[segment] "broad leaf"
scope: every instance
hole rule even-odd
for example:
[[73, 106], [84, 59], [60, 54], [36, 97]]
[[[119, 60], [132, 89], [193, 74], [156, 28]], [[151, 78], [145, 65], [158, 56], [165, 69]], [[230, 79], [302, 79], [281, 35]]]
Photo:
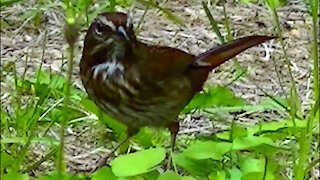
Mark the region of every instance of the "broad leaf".
[[164, 160], [166, 153], [164, 148], [151, 148], [147, 150], [144, 150], [129, 154], [125, 155], [122, 155], [116, 158], [110, 163], [112, 170], [112, 171], [116, 176], [121, 177], [129, 176], [133, 176], [145, 173], [151, 171], [159, 164]]
[[22, 174], [14, 172], [9, 172], [8, 174], [4, 174], [2, 177], [3, 180], [28, 180], [30, 179], [28, 175], [26, 174]]
[[276, 152], [277, 148], [275, 144], [271, 138], [258, 136], [249, 136], [247, 137], [238, 137], [233, 141], [233, 145], [232, 149], [235, 150], [254, 150], [262, 153], [267, 155], [272, 154]]
[[194, 109], [200, 109], [218, 107], [222, 107], [243, 106], [247, 103], [243, 99], [235, 96], [233, 92], [228, 89], [224, 87], [209, 87], [207, 91], [200, 93], [196, 94], [189, 104], [184, 108], [183, 112], [188, 112]]
[[172, 171], [168, 171], [166, 172], [165, 172], [159, 175], [160, 176], [156, 179], [159, 180], [181, 180], [180, 176]]
[[111, 167], [104, 167], [100, 169], [95, 172], [92, 177], [91, 180], [102, 180], [106, 179], [111, 180], [116, 180], [118, 179], [112, 172], [110, 168]]
[[242, 180], [250, 180], [254, 179], [258, 180], [262, 180], [263, 175], [264, 171], [264, 161], [263, 159], [259, 159], [247, 158], [241, 165], [241, 169], [243, 176], [242, 175]]
[[242, 173], [237, 167], [233, 166], [232, 168], [228, 170], [230, 175], [230, 180], [241, 180]]
[[225, 180], [226, 179], [226, 175], [225, 171], [215, 171], [209, 175], [209, 180]]
[[[174, 154], [173, 159], [174, 163], [181, 167], [190, 173], [196, 175], [202, 176], [206, 176], [210, 174], [215, 168], [214, 165], [215, 165], [213, 161], [209, 159], [199, 160], [195, 160], [188, 157], [182, 153], [178, 154]], [[207, 168], [204, 168], [205, 167]]]
[[198, 160], [207, 159], [212, 158], [210, 159], [217, 160], [222, 160], [223, 158], [222, 156], [227, 152], [231, 150], [232, 143], [223, 142], [205, 141], [207, 142], [198, 141], [192, 145], [184, 151], [184, 153], [187, 157]]

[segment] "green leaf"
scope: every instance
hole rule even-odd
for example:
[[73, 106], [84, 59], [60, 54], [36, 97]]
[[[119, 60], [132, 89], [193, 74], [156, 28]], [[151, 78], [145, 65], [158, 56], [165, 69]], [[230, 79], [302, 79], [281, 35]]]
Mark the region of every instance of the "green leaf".
[[29, 180], [29, 176], [26, 174], [22, 174], [15, 172], [11, 172], [7, 174], [4, 174], [2, 178], [4, 180]]
[[[256, 125], [248, 128], [247, 131], [248, 131], [248, 135], [251, 136], [259, 133], [264, 134], [262, 133], [274, 132], [282, 129], [289, 128], [293, 128], [294, 126], [293, 122], [291, 119], [288, 119], [284, 120], [280, 120], [276, 122], [266, 122], [259, 124], [261, 125]], [[306, 128], [307, 125], [307, 121], [303, 120], [299, 120], [295, 119], [296, 128]]]
[[264, 164], [265, 164], [263, 159], [260, 159], [246, 158], [242, 164], [241, 163], [241, 168], [240, 166], [243, 175], [242, 178], [242, 180], [251, 180], [253, 179], [258, 180], [262, 180], [264, 171]]
[[157, 179], [158, 180], [181, 180], [180, 176], [172, 171], [167, 171], [162, 174], [161, 173]]
[[[40, 143], [46, 145], [59, 145], [59, 141], [57, 139], [49, 138], [34, 138], [30, 141], [33, 143]], [[15, 137], [11, 138], [5, 138], [1, 139], [1, 144], [16, 143], [23, 144], [21, 143], [26, 143], [27, 141], [27, 137], [21, 138], [23, 137]]]
[[118, 179], [112, 172], [110, 168], [111, 167], [104, 167], [100, 169], [95, 172], [92, 177], [91, 180], [103, 180], [107, 178], [109, 180], [116, 180]]
[[[211, 108], [206, 108], [205, 110], [210, 112], [213, 113], [225, 112], [223, 113], [239, 112], [245, 111], [249, 114], [271, 110], [278, 110], [285, 111], [285, 109], [273, 100], [269, 98], [267, 98], [263, 100], [258, 104], [254, 105], [246, 105], [228, 106], [222, 106]], [[274, 98], [285, 106], [288, 107], [288, 102], [284, 99], [278, 98]]]
[[233, 140], [237, 137], [243, 137], [247, 136], [248, 132], [247, 134], [247, 128], [245, 127], [243, 127], [239, 125], [236, 124], [232, 126], [232, 137], [229, 136], [231, 136], [231, 132], [228, 130], [224, 131], [220, 133], [217, 133], [215, 136], [220, 139], [226, 141], [230, 141], [230, 137], [232, 141]]
[[209, 175], [209, 180], [225, 180], [226, 179], [226, 175], [225, 171], [215, 171]]
[[233, 166], [232, 168], [228, 170], [230, 175], [230, 180], [241, 180], [242, 174], [242, 173], [237, 167]]
[[2, 106], [1, 107], [0, 111], [1, 109], [1, 123], [2, 127], [1, 125], [2, 128], [6, 127], [8, 122], [7, 123], [8, 119], [8, 116], [6, 112], [4, 110]]
[[[178, 153], [180, 154], [174, 154], [173, 159], [174, 163], [183, 168], [188, 172], [192, 174], [202, 176], [206, 176], [208, 175], [215, 169], [213, 161], [209, 159], [199, 160], [195, 160], [188, 157], [183, 153]], [[207, 168], [202, 168], [205, 167]]]
[[278, 9], [276, 8], [280, 7], [284, 6], [287, 2], [287, 0], [266, 0], [266, 2], [268, 5], [270, 7], [274, 9]]
[[112, 170], [112, 171], [115, 175], [119, 177], [132, 176], [145, 173], [153, 170], [155, 166], [159, 164], [164, 160], [165, 156], [166, 153], [164, 148], [150, 148], [150, 149], [137, 152], [125, 155], [120, 156], [116, 158], [110, 163]]
[[207, 142], [198, 141], [192, 145], [185, 150], [184, 153], [187, 157], [198, 160], [207, 159], [212, 158], [210, 159], [218, 160], [222, 160], [223, 158], [222, 156], [227, 152], [231, 150], [232, 143], [223, 142], [205, 141]]
[[232, 149], [235, 150], [247, 150], [254, 147], [264, 144], [267, 144], [273, 146], [275, 145], [273, 141], [269, 138], [253, 136], [249, 136], [247, 137], [238, 137], [233, 141], [233, 145]]
[[38, 82], [41, 84], [49, 85], [51, 81], [50, 78], [50, 74], [45, 71], [40, 71], [38, 78]]
[[89, 98], [83, 98], [80, 102], [85, 109], [90, 112], [94, 114], [98, 117], [100, 113], [100, 110], [93, 101], [88, 99]]
[[79, 11], [79, 13], [84, 14], [86, 13], [86, 8], [88, 8], [92, 5], [93, 1], [94, 0], [80, 0], [76, 1], [76, 7]]
[[59, 75], [53, 75], [51, 83], [49, 85], [50, 88], [56, 90], [63, 90], [64, 85], [65, 85], [67, 80], [66, 79], [66, 78]]
[[49, 175], [45, 176], [40, 176], [42, 177], [37, 178], [37, 180], [84, 180], [88, 179], [86, 177], [82, 175], [78, 175], [64, 174], [63, 173], [62, 178], [60, 177], [58, 173], [54, 172], [56, 173], [53, 173]]
[[154, 145], [153, 144], [152, 141], [154, 136], [156, 132], [155, 132], [156, 130], [155, 129], [147, 128], [142, 128], [135, 137], [136, 141], [143, 147], [145, 148], [149, 148]]
[[247, 3], [258, 3], [260, 1], [258, 0], [240, 0], [240, 2]]
[[[265, 170], [265, 159], [261, 158], [262, 159], [256, 159], [248, 157], [246, 157], [242, 163], [241, 162], [240, 166], [242, 173], [242, 180], [252, 180], [250, 179], [262, 180], [265, 175], [265, 178], [264, 180], [277, 180], [282, 179], [279, 174], [280, 174], [278, 165], [274, 162], [274, 160], [269, 158], [267, 162], [267, 167]], [[265, 173], [267, 174], [264, 175], [264, 172]]]
[[191, 176], [184, 176], [180, 179], [185, 180], [195, 180], [197, 179]]
[[142, 175], [143, 179], [150, 180], [156, 180], [158, 178], [159, 174], [160, 173], [156, 170], [152, 171]]
[[[2, 168], [7, 168], [11, 166], [14, 161], [14, 158], [8, 154], [4, 151], [2, 151], [1, 154], [1, 168], [4, 169]], [[1, 140], [2, 142], [2, 139]]]
[[23, 0], [1, 0], [0, 5], [1, 3], [1, 7], [6, 6], [13, 5], [11, 4], [17, 3]]
[[301, 102], [299, 98], [299, 96], [294, 84], [292, 83], [290, 90], [290, 96], [289, 100], [290, 106], [290, 113], [291, 117], [295, 117], [297, 115], [302, 116], [301, 107]]
[[239, 106], [243, 106], [247, 103], [243, 99], [235, 96], [233, 92], [228, 89], [224, 87], [219, 86], [217, 87], [209, 87], [207, 91], [200, 93], [196, 94], [189, 104], [184, 108], [183, 112], [188, 112], [195, 109], [200, 109], [217, 107], [221, 107], [228, 106], [226, 107]]
[[276, 152], [277, 148], [272, 139], [267, 137], [255, 136], [250, 136], [246, 137], [237, 137], [233, 142], [232, 150], [253, 150], [266, 154], [272, 154]]

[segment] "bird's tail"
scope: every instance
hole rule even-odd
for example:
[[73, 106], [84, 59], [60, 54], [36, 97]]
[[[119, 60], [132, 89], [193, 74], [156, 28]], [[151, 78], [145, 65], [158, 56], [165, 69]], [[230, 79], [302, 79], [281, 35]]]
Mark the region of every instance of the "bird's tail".
[[196, 66], [209, 67], [212, 69], [216, 67], [240, 53], [244, 51], [249, 48], [262, 43], [266, 41], [274, 38], [275, 37], [263, 36], [249, 36], [247, 37], [241, 38], [217, 47], [209, 50], [204, 53], [201, 54], [196, 57]]

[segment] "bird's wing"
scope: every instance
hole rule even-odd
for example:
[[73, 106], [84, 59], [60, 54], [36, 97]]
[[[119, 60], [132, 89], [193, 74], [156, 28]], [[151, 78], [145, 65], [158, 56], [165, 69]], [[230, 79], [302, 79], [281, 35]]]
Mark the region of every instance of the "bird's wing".
[[195, 61], [195, 56], [192, 55], [180, 50], [174, 48], [168, 47], [157, 46], [147, 45], [139, 42], [139, 47], [135, 49], [135, 53], [134, 51], [135, 56], [141, 60], [140, 63], [144, 63], [139, 67], [143, 68], [140, 70], [145, 73], [145, 75], [152, 79], [160, 81], [165, 80], [169, 78], [174, 77], [186, 71]]
[[241, 38], [233, 41], [211, 49], [197, 56], [192, 55], [180, 50], [174, 48], [157, 46], [152, 46], [141, 43], [138, 44], [135, 54], [139, 59], [143, 59], [142, 63], [144, 63], [143, 67], [143, 71], [146, 72], [146, 75], [153, 79], [158, 80], [164, 80], [168, 78], [173, 77], [187, 71], [190, 68], [194, 69], [195, 68], [206, 69], [206, 71], [209, 71], [242, 52], [251, 47], [262, 43], [275, 37], [261, 36], [249, 36], [247, 37]]

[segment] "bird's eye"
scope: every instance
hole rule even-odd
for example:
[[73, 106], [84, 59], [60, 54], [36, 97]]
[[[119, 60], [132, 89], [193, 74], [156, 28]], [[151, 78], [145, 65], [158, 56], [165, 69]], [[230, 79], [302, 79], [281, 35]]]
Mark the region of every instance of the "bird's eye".
[[101, 35], [104, 29], [103, 25], [99, 23], [98, 23], [95, 29], [95, 32], [99, 35]]

